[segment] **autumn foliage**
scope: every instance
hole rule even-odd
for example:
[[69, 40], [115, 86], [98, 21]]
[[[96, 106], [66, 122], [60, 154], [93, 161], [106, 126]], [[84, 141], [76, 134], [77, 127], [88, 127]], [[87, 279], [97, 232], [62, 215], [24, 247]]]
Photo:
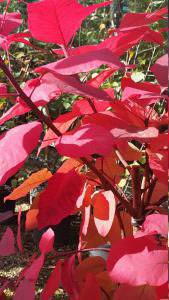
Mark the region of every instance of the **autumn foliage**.
[[[71, 255], [66, 255], [62, 260], [57, 252], [58, 260], [49, 277], [40, 296], [41, 300], [52, 299], [53, 294], [61, 285], [71, 300], [104, 300], [109, 299], [116, 300], [129, 299], [155, 300], [167, 298], [167, 218], [164, 204], [166, 200], [168, 159], [167, 126], [168, 121], [167, 108], [167, 54], [160, 57], [151, 65], [149, 70], [154, 76], [155, 82], [145, 81], [137, 82], [132, 79], [132, 73], [137, 65], [127, 65], [123, 58], [125, 53], [142, 41], [163, 46], [164, 40], [163, 30], [159, 31], [153, 30], [152, 24], [166, 18], [167, 8], [161, 8], [150, 13], [126, 13], [122, 19], [119, 27], [109, 32], [104, 40], [97, 44], [80, 46], [76, 48], [72, 46], [72, 40], [85, 18], [101, 7], [108, 7], [112, 2], [104, 2], [87, 6], [75, 0], [42, 0], [27, 4], [28, 22], [28, 31], [13, 33], [23, 23], [19, 12], [5, 13], [0, 16], [0, 44], [1, 50], [0, 67], [9, 82], [0, 84], [0, 97], [9, 97], [8, 84], [12, 85], [17, 95], [13, 106], [0, 117], [0, 125], [15, 117], [23, 115], [33, 110], [37, 120], [10, 129], [0, 135], [0, 185], [2, 185], [21, 168], [32, 151], [36, 148], [38, 152], [52, 144], [63, 159], [63, 163], [54, 174], [44, 168], [33, 174], [4, 199], [15, 201], [26, 195], [32, 189], [45, 182], [48, 184], [34, 201], [26, 217], [25, 230], [48, 228], [41, 238], [39, 245], [39, 255], [34, 254], [30, 262], [22, 271], [18, 280], [13, 300], [35, 299], [35, 285], [46, 256], [49, 252], [53, 251], [54, 233], [50, 226], [58, 224], [69, 215], [77, 213], [81, 214], [81, 220], [78, 249]], [[51, 50], [54, 62], [37, 67], [34, 71], [35, 76], [26, 82], [23, 88], [19, 85], [12, 71], [3, 59], [3, 52], [8, 52], [13, 44], [21, 42], [30, 47], [35, 47], [31, 42], [32, 38], [42, 42], [55, 44]], [[49, 116], [44, 115], [41, 108], [52, 101], [56, 101], [64, 94], [77, 95], [70, 111], [60, 115], [54, 120]], [[9, 226], [0, 241], [0, 255], [3, 257], [23, 250], [20, 226], [21, 210], [18, 216], [17, 250], [15, 243], [15, 237]], [[107, 79], [111, 83], [118, 71], [122, 76], [119, 95], [111, 86], [104, 85]], [[129, 180], [132, 188], [131, 195], [126, 195], [123, 188]], [[83, 254], [90, 251], [96, 254], [84, 259]], [[90, 72], [97, 69], [97, 76], [91, 77]], [[4, 293], [0, 288], [0, 295]]]

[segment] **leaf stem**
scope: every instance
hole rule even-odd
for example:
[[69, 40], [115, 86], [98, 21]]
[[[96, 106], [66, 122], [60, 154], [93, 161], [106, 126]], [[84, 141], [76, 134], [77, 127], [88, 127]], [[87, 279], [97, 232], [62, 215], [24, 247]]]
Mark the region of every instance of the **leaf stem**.
[[27, 106], [31, 108], [40, 120], [41, 121], [47, 124], [53, 131], [57, 136], [62, 136], [61, 132], [54, 126], [50, 118], [49, 118], [42, 113], [32, 101], [24, 92], [17, 82], [12, 74], [8, 68], [5, 64], [2, 58], [0, 56], [0, 70], [1, 68], [9, 80], [12, 84], [15, 89], [18, 93], [18, 94], [27, 105]]

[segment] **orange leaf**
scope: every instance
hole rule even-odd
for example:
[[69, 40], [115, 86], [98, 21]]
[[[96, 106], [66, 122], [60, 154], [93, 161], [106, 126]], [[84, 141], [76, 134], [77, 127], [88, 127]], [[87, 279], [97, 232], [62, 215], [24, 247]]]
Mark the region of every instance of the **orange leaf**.
[[[87, 233], [85, 236], [82, 232], [80, 238], [81, 241], [82, 247], [83, 248], [92, 248], [96, 247], [100, 245], [104, 245], [105, 243], [109, 242], [112, 244], [116, 243], [116, 242], [122, 238], [121, 229], [118, 220], [117, 216], [115, 215], [113, 222], [113, 223], [109, 232], [105, 237], [103, 237], [99, 234], [95, 225], [94, 218], [91, 214], [89, 224], [87, 229]], [[133, 233], [133, 231], [131, 223], [131, 216], [129, 215], [125, 212], [121, 212], [120, 214], [121, 216], [125, 231], [126, 236], [131, 236]]]
[[29, 211], [27, 212], [26, 217], [25, 227], [27, 231], [32, 230], [38, 227], [37, 216], [39, 212], [39, 202], [40, 194], [44, 191], [41, 191], [34, 199]]
[[58, 172], [62, 173], [66, 173], [72, 170], [83, 166], [83, 164], [80, 160], [76, 160], [76, 159], [71, 158], [66, 160], [65, 160], [61, 166], [57, 171]]
[[33, 230], [34, 229], [38, 227], [37, 216], [39, 212], [39, 209], [30, 209], [27, 213], [26, 218], [25, 227], [27, 231]]
[[52, 173], [46, 168], [32, 174], [29, 178], [24, 181], [20, 186], [13, 190], [12, 194], [11, 192], [6, 198], [5, 196], [5, 200], [15, 200], [23, 197], [26, 196], [29, 191], [34, 188], [38, 186], [42, 183], [46, 181], [50, 178], [52, 177]]
[[141, 158], [144, 154], [144, 152], [142, 151], [138, 151], [140, 150], [135, 147], [135, 146], [130, 143], [128, 144], [126, 144], [125, 147], [119, 147], [119, 150], [125, 160], [128, 161], [140, 160]]
[[111, 178], [113, 178], [115, 176], [119, 176], [124, 172], [123, 168], [118, 165], [116, 161], [116, 157], [113, 151], [111, 154], [103, 158], [101, 158], [97, 159], [96, 164], [96, 168], [99, 168], [97, 169], [102, 170], [102, 172]]

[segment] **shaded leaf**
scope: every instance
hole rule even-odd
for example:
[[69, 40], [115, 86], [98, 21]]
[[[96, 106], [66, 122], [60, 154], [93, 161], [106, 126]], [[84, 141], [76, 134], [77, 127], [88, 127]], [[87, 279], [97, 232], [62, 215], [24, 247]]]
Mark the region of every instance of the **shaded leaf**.
[[24, 299], [27, 300], [34, 300], [35, 298], [35, 288], [34, 283], [26, 279], [25, 279], [21, 281], [17, 289], [16, 290], [15, 294], [13, 299], [16, 300]]
[[52, 297], [54, 293], [59, 287], [60, 280], [61, 276], [61, 260], [59, 260], [56, 264], [55, 268], [54, 269], [51, 273], [45, 285], [40, 297], [41, 300], [47, 300], [51, 298], [49, 297]]
[[112, 299], [116, 300], [120, 300], [125, 296], [126, 299], [135, 300], [137, 299], [142, 300], [157, 300], [157, 297], [156, 292], [154, 287], [147, 286], [149, 285], [135, 287], [124, 284], [121, 284], [119, 288], [115, 291], [114, 298]]
[[98, 49], [100, 50], [93, 51], [86, 54], [82, 54], [77, 56], [71, 56], [69, 57], [56, 62], [52, 63], [36, 68], [35, 71], [41, 73], [49, 71], [50, 72], [55, 72], [64, 75], [69, 75], [76, 74], [82, 72], [88, 72], [101, 66], [102, 65], [107, 65], [112, 68], [116, 70], [115, 71], [121, 68], [124, 68], [124, 65], [120, 62], [119, 58], [108, 49]]
[[57, 172], [49, 179], [47, 188], [44, 190], [40, 196], [39, 203], [38, 225], [40, 229], [41, 228], [50, 225], [55, 225], [61, 222], [61, 220], [69, 215], [75, 211], [76, 202], [78, 198], [81, 194], [83, 189], [84, 183], [84, 178], [78, 174], [73, 170], [66, 173]]
[[0, 241], [0, 256], [8, 256], [13, 254], [16, 253], [15, 244], [15, 240], [13, 232], [8, 226]]

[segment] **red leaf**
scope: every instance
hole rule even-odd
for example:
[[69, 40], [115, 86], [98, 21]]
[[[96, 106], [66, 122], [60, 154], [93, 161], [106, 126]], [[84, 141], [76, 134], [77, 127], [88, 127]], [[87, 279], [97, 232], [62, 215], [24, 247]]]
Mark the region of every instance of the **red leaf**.
[[17, 103], [15, 105], [11, 107], [8, 111], [3, 114], [0, 119], [0, 125], [1, 125], [7, 121], [15, 117], [20, 115], [25, 114], [25, 113], [30, 111], [30, 108], [27, 106], [23, 104]]
[[109, 153], [112, 149], [112, 148], [114, 141], [112, 136], [108, 130], [101, 126], [93, 124], [86, 124], [64, 135], [58, 139], [56, 147], [59, 153], [62, 155], [73, 157], [82, 157], [87, 155], [91, 155], [96, 153], [101, 155], [105, 155]]
[[12, 13], [0, 14], [0, 21], [1, 25], [0, 34], [6, 36], [11, 32], [18, 28], [22, 23], [21, 14], [17, 12], [12, 12]]
[[122, 98], [122, 100], [126, 100], [129, 99], [133, 100], [134, 103], [135, 101], [141, 105], [149, 105], [156, 102], [161, 96], [161, 89], [159, 85], [150, 83], [151, 82], [144, 82], [138, 83], [134, 82], [131, 78], [126, 78], [124, 77], [121, 82], [121, 86], [123, 91]]
[[165, 55], [159, 58], [156, 62], [150, 69], [154, 74], [156, 77], [158, 81], [161, 86], [167, 88], [168, 86], [168, 54], [165, 54]]
[[55, 268], [54, 269], [51, 273], [49, 278], [48, 279], [46, 284], [45, 285], [40, 297], [40, 300], [47, 300], [51, 298], [56, 290], [58, 289], [61, 277], [61, 260], [59, 260], [56, 264]]
[[85, 299], [91, 300], [95, 299], [99, 300], [103, 299], [101, 297], [101, 291], [99, 287], [99, 285], [97, 281], [95, 276], [91, 273], [88, 273], [86, 277], [86, 281], [85, 282], [84, 287], [81, 291], [80, 295], [79, 300], [87, 300]]
[[[93, 215], [97, 218], [105, 221], [106, 220], [109, 218], [109, 203], [106, 197], [107, 190], [105, 193], [101, 191], [97, 193], [92, 197], [93, 211]], [[112, 194], [111, 195], [112, 197]]]
[[[93, 114], [94, 111], [89, 102], [87, 99], [83, 98], [84, 99], [80, 99], [74, 102], [72, 108], [72, 113], [77, 116], [79, 116], [87, 114]], [[111, 106], [111, 102], [109, 101], [98, 101], [94, 99], [92, 101], [93, 105], [95, 108], [97, 112], [101, 112], [106, 110], [107, 108]]]
[[123, 299], [124, 295], [126, 300], [130, 299], [131, 300], [137, 300], [135, 299], [142, 300], [157, 300], [157, 298], [156, 291], [154, 287], [147, 286], [143, 286], [135, 287], [124, 284], [122, 284], [115, 292], [113, 300], [119, 300]]
[[16, 43], [17, 42], [26, 44], [26, 45], [34, 48], [34, 46], [25, 38], [29, 38], [31, 37], [30, 33], [24, 33], [23, 32], [19, 33], [10, 34], [7, 36], [0, 36], [0, 45], [3, 49], [5, 51], [9, 50], [9, 46], [10, 47], [12, 43]]
[[152, 153], [148, 148], [147, 151], [149, 158], [149, 163], [150, 167], [153, 171], [153, 172], [160, 182], [165, 183], [163, 184], [168, 185], [168, 151], [158, 151], [158, 153]]
[[168, 276], [167, 263], [168, 257], [166, 247], [158, 245], [158, 241], [152, 236], [144, 236], [138, 238], [128, 237], [116, 243], [111, 249], [107, 262], [107, 266], [111, 279], [116, 282], [123, 283], [135, 286], [140, 285], [148, 284], [154, 286], [159, 286], [163, 284], [168, 280]]
[[1, 168], [0, 173], [0, 183], [1, 185], [5, 183], [7, 179], [17, 172], [20, 169], [27, 157], [32, 151], [36, 146], [42, 130], [42, 127], [40, 123], [35, 121], [27, 124], [21, 125], [11, 129], [5, 133], [0, 136], [0, 154], [1, 152], [0, 161]]
[[[70, 1], [66, 0], [61, 2], [58, 0], [44, 0], [37, 2], [28, 4], [28, 23], [30, 31], [33, 37], [39, 40], [46, 42], [54, 43], [66, 46], [69, 42], [72, 37], [80, 27], [83, 20], [89, 15], [97, 9], [97, 8], [109, 5], [111, 2], [104, 2], [86, 7], [85, 7], [80, 4], [75, 0]], [[46, 11], [48, 12], [46, 15]]]
[[[119, 56], [123, 55], [125, 52], [138, 43], [143, 40], [147, 42], [153, 42], [162, 44], [163, 40], [164, 40], [162, 35], [158, 32], [152, 30], [147, 26], [143, 26], [145, 27], [137, 27], [137, 29], [133, 29], [124, 33], [123, 32], [119, 32], [118, 36], [113, 36], [104, 40], [104, 41], [99, 44], [93, 45], [86, 45], [75, 48], [72, 48], [68, 49], [69, 56], [70, 55], [79, 55], [88, 53], [95, 50], [108, 48], [109, 49], [115, 54]], [[55, 49], [54, 52], [60, 55], [64, 55], [62, 50], [60, 49]]]
[[160, 286], [156, 287], [156, 291], [158, 296], [158, 300], [160, 299], [161, 300], [167, 300], [168, 298], [168, 282], [166, 282], [166, 283]]
[[98, 49], [100, 50], [93, 51], [86, 54], [82, 54], [77, 56], [71, 56], [69, 57], [56, 62], [52, 63], [36, 68], [35, 71], [41, 73], [49, 71], [50, 72], [55, 72], [64, 75], [69, 75], [76, 74], [82, 72], [88, 72], [101, 66], [102, 65], [107, 65], [112, 68], [116, 70], [115, 71], [121, 68], [124, 68], [124, 65], [120, 62], [119, 58], [108, 49]]
[[26, 300], [34, 300], [35, 298], [35, 288], [34, 283], [26, 279], [25, 279], [21, 281], [17, 289], [16, 290], [15, 294], [13, 299], [15, 300], [19, 300], [23, 299]]
[[[117, 141], [122, 139], [127, 140], [135, 139], [140, 141], [144, 141], [146, 140], [148, 141], [157, 137], [159, 133], [158, 129], [157, 129], [153, 127], [145, 128], [144, 124], [141, 119], [140, 119], [136, 116], [135, 116], [129, 111], [119, 104], [118, 105], [117, 115], [115, 115], [116, 111], [116, 105], [113, 104], [113, 109], [115, 109], [115, 113], [108, 111], [100, 113], [96, 113], [91, 116], [86, 116], [88, 117], [83, 118], [83, 123], [86, 124], [86, 127], [90, 125], [92, 129], [92, 125], [96, 124], [98, 126], [103, 126], [105, 131], [106, 128], [112, 135], [112, 144], [114, 142], [113, 141]], [[102, 145], [102, 147], [107, 147], [110, 145], [108, 144], [106, 145]], [[142, 128], [140, 128], [140, 125], [142, 125]], [[94, 152], [97, 153], [101, 153], [99, 152]], [[77, 131], [78, 132], [79, 128]], [[107, 140], [108, 142], [108, 137]]]
[[[73, 112], [67, 112], [69, 113], [62, 114], [53, 121], [53, 123], [55, 126], [62, 134], [65, 133], [76, 119], [77, 118]], [[52, 144], [52, 143], [56, 143], [57, 139], [58, 141], [58, 136], [52, 131], [54, 130], [49, 129], [48, 130], [45, 135], [41, 145], [39, 149], [39, 152], [44, 148]]]
[[68, 294], [71, 300], [79, 300], [79, 296], [77, 284], [75, 281], [75, 255], [72, 255], [72, 256], [64, 260], [64, 262], [62, 266], [61, 273], [61, 282], [64, 289]]
[[13, 232], [8, 226], [0, 241], [0, 256], [8, 256], [13, 254], [16, 253], [15, 244], [15, 240]]
[[102, 100], [112, 101], [112, 98], [104, 91], [93, 87], [85, 83], [84, 84], [82, 83], [76, 78], [74, 76], [62, 75], [55, 72], [53, 75], [55, 79], [55, 83], [57, 88], [59, 89], [61, 93], [67, 93], [81, 95], [87, 97], [93, 97], [97, 99]]
[[151, 24], [161, 19], [163, 15], [167, 14], [167, 8], [165, 7], [150, 13], [129, 13], [125, 14], [120, 24], [120, 28], [119, 26], [120, 31], [124, 29], [125, 30], [129, 30], [134, 28], [138, 28], [139, 26], [143, 26]]
[[44, 191], [40, 196], [39, 203], [39, 207], [38, 224], [40, 228], [50, 225], [54, 225], [59, 224], [61, 220], [69, 215], [74, 212], [77, 200], [81, 193], [83, 189], [84, 181], [83, 177], [79, 175], [73, 170], [64, 174], [59, 172], [55, 173], [51, 179], [49, 179], [47, 188]]
[[0, 95], [2, 98], [4, 94], [7, 94], [7, 88], [6, 84], [2, 83], [0, 83]]
[[50, 227], [42, 236], [40, 241], [39, 244], [39, 248], [42, 254], [46, 254], [51, 251], [53, 250], [53, 245], [55, 236], [53, 231]]
[[94, 221], [97, 229], [100, 235], [104, 237], [108, 234], [112, 226], [114, 218], [116, 206], [116, 202], [113, 193], [110, 191], [106, 191], [104, 192], [100, 192], [94, 195], [92, 199], [93, 200], [94, 212], [93, 210], [94, 217]]
[[158, 129], [154, 128], [155, 127], [151, 127], [141, 130], [137, 130], [139, 129], [133, 126], [126, 128], [115, 128], [111, 130], [111, 132], [114, 138], [123, 139], [129, 140], [134, 139], [141, 141], [144, 141], [158, 137]]
[[110, 69], [104, 70], [101, 72], [95, 77], [89, 80], [88, 83], [89, 84], [94, 87], [99, 88], [104, 82], [105, 81], [116, 71], [116, 68], [114, 68]]

